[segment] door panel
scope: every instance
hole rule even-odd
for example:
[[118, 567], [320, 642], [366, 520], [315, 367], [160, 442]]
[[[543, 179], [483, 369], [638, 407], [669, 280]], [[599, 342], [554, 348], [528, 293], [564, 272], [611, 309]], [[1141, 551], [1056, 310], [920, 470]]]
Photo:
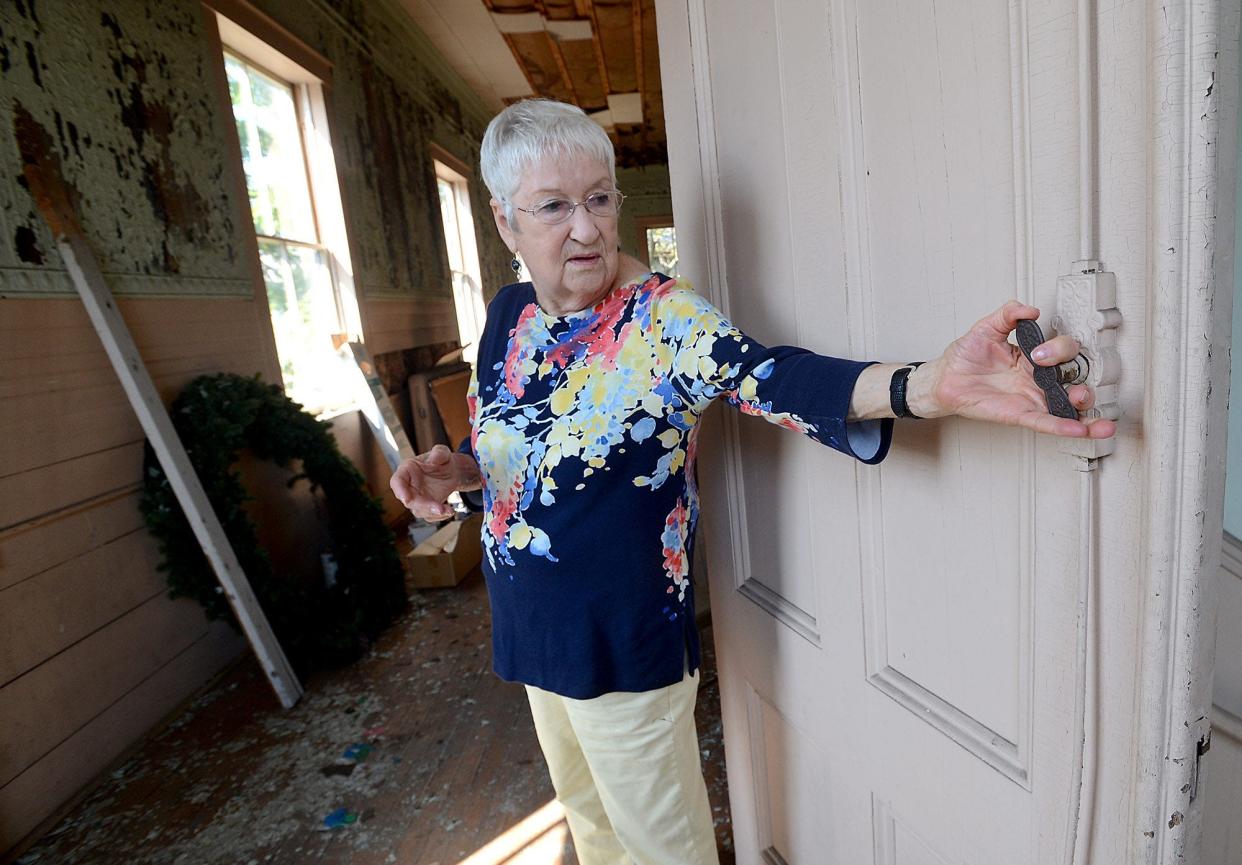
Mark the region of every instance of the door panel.
[[930, 844], [915, 831], [895, 812], [887, 801], [875, 798], [873, 808], [874, 818], [876, 865], [949, 865], [949, 860], [937, 854]]
[[[834, 145], [831, 100], [809, 97], [822, 92], [824, 76], [831, 74], [827, 44], [827, 10], [821, 4], [732, 0], [713, 10], [706, 23], [714, 57], [748, 57], [747, 63], [712, 63], [713, 92], [754, 94], [743, 109], [718, 113], [724, 248], [740, 253], [728, 258], [727, 283], [739, 288], [728, 292], [727, 310], [753, 336], [766, 344], [793, 343], [825, 353], [847, 340], [843, 270], [843, 238], [840, 229], [839, 182], [832, 159], [824, 158]], [[811, 641], [818, 643], [820, 614], [814, 558], [818, 553], [806, 540], [814, 535], [808, 503], [818, 497], [817, 490], [854, 484], [851, 467], [837, 462], [824, 475], [807, 464], [813, 448], [767, 424], [744, 424], [736, 428], [738, 446], [749, 455], [737, 468], [733, 522], [744, 531], [743, 563], [735, 578], [744, 595]], [[804, 61], [792, 67], [754, 60], [793, 52]], [[846, 520], [814, 524], [839, 526], [848, 536], [856, 519], [851, 513]], [[799, 503], [791, 508], [772, 508], [771, 503], [784, 500]], [[826, 550], [834, 545], [835, 532], [823, 539]], [[755, 27], [737, 28], [737, 21], [753, 22]]]
[[759, 792], [760, 838], [759, 846], [767, 858], [778, 863], [812, 861], [820, 849], [822, 843], [817, 826], [824, 809], [832, 807], [827, 794], [832, 790], [826, 776], [826, 760], [816, 747], [812, 739], [793, 727], [772, 704], [750, 688], [748, 712], [755, 772], [762, 785]]
[[[875, 357], [920, 359], [946, 344], [1012, 289], [1014, 276], [1027, 270], [1015, 255], [1015, 238], [1025, 234], [1025, 214], [1015, 206], [1024, 173], [1013, 157], [1026, 151], [1022, 126], [1014, 123], [1010, 9], [1001, 3], [942, 4], [888, 0], [857, 5], [859, 99], [849, 127], [861, 129], [867, 276]], [[958, 725], [980, 724], [1016, 748], [1029, 695], [1018, 690], [1030, 646], [1019, 642], [1029, 610], [1029, 563], [1018, 556], [1020, 538], [1032, 528], [1023, 522], [1021, 489], [1031, 489], [1031, 466], [1023, 434], [955, 422], [916, 432], [915, 448], [899, 448], [880, 471], [878, 505], [869, 517], [877, 527], [877, 557], [864, 561], [864, 574], [880, 583], [872, 596], [884, 600], [867, 620], [882, 631], [871, 642], [879, 650], [869, 666], [889, 689], [955, 718]]]
[[872, 528], [873, 543], [862, 555], [868, 675], [876, 685], [976, 754], [1023, 784], [1029, 770], [1030, 668], [1033, 661], [1032, 503], [1027, 493], [1035, 479], [1032, 442], [1022, 433], [991, 434], [978, 424], [949, 422], [935, 431], [901, 430], [901, 442], [881, 469], [862, 480], [875, 491], [874, 504], [862, 517]]
[[765, 429], [756, 424], [739, 430], [742, 447], [755, 456], [741, 468], [742, 500], [736, 509], [739, 522], [746, 525], [746, 568], [737, 572], [738, 587], [755, 602], [816, 645], [820, 641], [819, 606], [811, 551], [803, 540], [811, 531], [810, 514], [801, 507], [794, 514], [783, 515], [765, 504], [779, 499], [792, 489], [805, 488], [807, 481], [806, 456], [795, 442], [775, 428]]

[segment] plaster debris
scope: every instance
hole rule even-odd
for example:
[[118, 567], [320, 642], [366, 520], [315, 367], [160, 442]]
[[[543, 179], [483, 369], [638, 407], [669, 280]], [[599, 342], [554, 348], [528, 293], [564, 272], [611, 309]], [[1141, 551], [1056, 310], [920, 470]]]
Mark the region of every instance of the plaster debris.
[[365, 761], [370, 754], [374, 750], [371, 745], [364, 743], [357, 743], [348, 747], [342, 755], [344, 759], [359, 762]]
[[333, 829], [354, 824], [359, 818], [359, 814], [343, 807], [335, 809], [324, 818], [323, 823], [324, 828], [329, 829]]
[[[256, 664], [246, 661], [169, 723], [27, 854], [29, 865], [129, 862], [147, 865], [235, 865], [251, 861], [302, 865], [459, 862], [547, 803], [555, 796], [535, 737], [523, 688], [494, 677], [485, 641], [478, 655], [447, 650], [450, 640], [473, 646], [489, 626], [482, 580], [474, 575], [457, 588], [417, 594], [410, 612], [383, 635], [375, 651], [352, 666], [307, 677], [305, 699], [289, 711], [278, 708]], [[716, 680], [708, 636], [697, 713], [710, 800], [722, 852], [732, 851]], [[565, 841], [566, 862], [573, 861], [569, 840]]]

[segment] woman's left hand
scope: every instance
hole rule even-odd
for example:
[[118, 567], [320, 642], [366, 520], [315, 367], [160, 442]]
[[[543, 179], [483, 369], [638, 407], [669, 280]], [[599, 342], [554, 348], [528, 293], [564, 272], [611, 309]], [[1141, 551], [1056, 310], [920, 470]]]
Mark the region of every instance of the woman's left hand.
[[[938, 359], [919, 368], [910, 378], [910, 408], [918, 415], [921, 402], [928, 416], [958, 415], [981, 420], [1030, 428], [1038, 432], [1068, 437], [1100, 439], [1115, 435], [1116, 422], [1105, 419], [1071, 420], [1050, 415], [1042, 389], [1034, 382], [1031, 364], [1020, 349], [1007, 341], [1020, 319], [1037, 319], [1039, 309], [1012, 300], [978, 322], [964, 335], [953, 342]], [[1031, 353], [1039, 365], [1052, 367], [1076, 358], [1080, 349], [1078, 341], [1064, 334], [1046, 341]], [[1094, 393], [1086, 385], [1072, 385], [1066, 388], [1071, 404], [1080, 412], [1094, 405]]]

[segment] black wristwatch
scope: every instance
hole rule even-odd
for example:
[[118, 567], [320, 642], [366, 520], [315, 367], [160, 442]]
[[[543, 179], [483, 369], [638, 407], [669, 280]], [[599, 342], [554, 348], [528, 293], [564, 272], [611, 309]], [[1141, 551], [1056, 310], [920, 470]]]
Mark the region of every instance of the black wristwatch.
[[910, 410], [907, 401], [907, 388], [908, 378], [915, 368], [923, 364], [923, 362], [911, 362], [894, 372], [890, 382], [890, 406], [896, 418], [922, 419]]

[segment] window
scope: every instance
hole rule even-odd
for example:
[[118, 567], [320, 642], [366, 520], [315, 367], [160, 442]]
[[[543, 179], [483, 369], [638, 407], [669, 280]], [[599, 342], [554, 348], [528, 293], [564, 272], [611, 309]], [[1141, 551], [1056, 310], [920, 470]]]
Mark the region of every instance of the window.
[[353, 293], [347, 246], [319, 79], [221, 16], [219, 21], [230, 100], [235, 119], [251, 213], [284, 387], [288, 396], [316, 414], [337, 413], [353, 405], [357, 376], [353, 359], [337, 349], [342, 335], [359, 333], [357, 306]]
[[481, 279], [467, 179], [463, 172], [446, 164], [450, 157], [442, 153], [444, 160], [434, 159], [434, 166], [453, 289], [455, 307], [464, 359], [473, 366], [477, 358], [478, 341], [483, 329], [485, 310], [481, 288]]
[[670, 226], [655, 228], [646, 228], [646, 235], [649, 267], [653, 270], [672, 277], [678, 276], [678, 258], [675, 228]]
[[641, 216], [636, 219], [637, 245], [641, 255], [645, 253], [648, 266], [653, 270], [672, 277], [678, 277], [678, 257], [675, 230], [671, 216]]

